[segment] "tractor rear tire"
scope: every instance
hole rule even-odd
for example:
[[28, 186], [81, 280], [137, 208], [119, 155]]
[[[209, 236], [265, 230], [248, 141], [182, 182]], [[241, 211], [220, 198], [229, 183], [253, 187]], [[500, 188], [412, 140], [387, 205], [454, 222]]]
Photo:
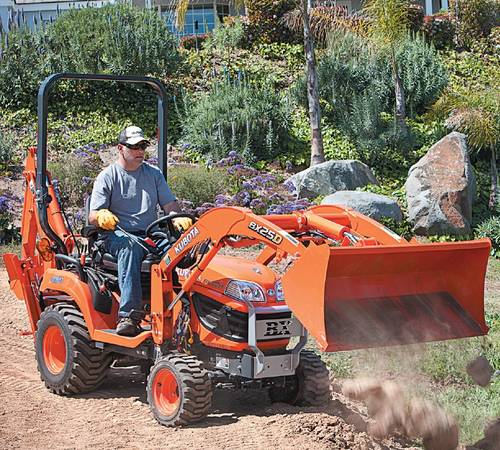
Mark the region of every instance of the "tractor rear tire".
[[94, 390], [104, 381], [111, 362], [112, 356], [104, 353], [99, 349], [95, 348], [90, 338], [82, 313], [72, 305], [64, 303], [47, 307], [42, 313], [38, 322], [35, 338], [35, 353], [39, 372], [42, 380], [50, 391], [59, 395], [67, 395], [84, 393]]
[[194, 356], [178, 353], [173, 353], [163, 357], [152, 366], [147, 383], [147, 396], [151, 411], [158, 422], [163, 425], [170, 426], [188, 425], [204, 418], [210, 412], [212, 401], [212, 385], [207, 371], [200, 360]]
[[331, 398], [329, 373], [327, 367], [318, 355], [312, 351], [305, 350], [300, 353], [300, 361], [294, 376], [289, 378], [286, 382], [284, 387], [279, 387], [273, 386], [269, 388], [269, 395], [272, 402], [281, 402], [294, 405], [313, 406], [321, 406], [327, 404]]

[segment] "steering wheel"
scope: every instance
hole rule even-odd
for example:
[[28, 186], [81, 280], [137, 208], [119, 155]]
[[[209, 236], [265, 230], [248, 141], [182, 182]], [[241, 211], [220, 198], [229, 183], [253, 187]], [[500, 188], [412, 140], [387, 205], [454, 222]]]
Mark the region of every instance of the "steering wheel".
[[[153, 231], [154, 227], [166, 224], [168, 231], [168, 236], [165, 232], [163, 237], [170, 239], [170, 237], [179, 238], [181, 234], [176, 228], [173, 223], [173, 219], [181, 217], [185, 217], [191, 219], [193, 223], [198, 219], [192, 214], [181, 212], [160, 217], [148, 225], [145, 231], [147, 237], [153, 238], [154, 237], [158, 237], [158, 233], [163, 233], [159, 231]], [[152, 236], [154, 232], [155, 236]]]

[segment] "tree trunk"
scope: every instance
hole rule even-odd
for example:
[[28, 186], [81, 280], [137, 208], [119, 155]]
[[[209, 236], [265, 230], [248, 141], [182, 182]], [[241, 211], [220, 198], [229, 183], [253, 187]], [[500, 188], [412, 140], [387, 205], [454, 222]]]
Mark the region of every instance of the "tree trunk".
[[497, 203], [498, 187], [498, 173], [496, 163], [496, 154], [495, 147], [491, 147], [491, 158], [490, 162], [491, 168], [490, 172], [491, 174], [491, 186], [490, 190], [489, 209], [492, 210], [494, 209]]
[[310, 166], [316, 165], [325, 161], [321, 128], [321, 114], [319, 102], [319, 93], [316, 69], [316, 64], [313, 39], [310, 28], [309, 15], [309, 4], [308, 0], [302, 0], [304, 35], [304, 43], [307, 71], [307, 92], [311, 133], [311, 159]]
[[[399, 72], [396, 61], [394, 50], [392, 50], [392, 66], [393, 76], [395, 88], [395, 98], [396, 102], [395, 109], [395, 116], [396, 122], [401, 133], [403, 133], [405, 140], [409, 135], [408, 127], [406, 121], [406, 111], [405, 96], [403, 84], [399, 74]], [[404, 150], [405, 154], [409, 153], [408, 152], [405, 145]]]

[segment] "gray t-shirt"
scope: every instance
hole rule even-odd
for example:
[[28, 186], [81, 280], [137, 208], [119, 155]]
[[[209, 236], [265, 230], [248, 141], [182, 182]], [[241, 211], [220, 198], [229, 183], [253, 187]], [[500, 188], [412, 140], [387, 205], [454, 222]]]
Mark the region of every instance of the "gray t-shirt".
[[157, 205], [162, 206], [176, 199], [169, 188], [161, 171], [156, 167], [144, 163], [135, 171], [127, 171], [115, 162], [109, 166], [98, 175], [94, 183], [90, 205], [90, 210], [108, 209], [116, 215], [120, 221], [119, 225], [127, 231], [143, 231], [153, 221], [157, 218]]

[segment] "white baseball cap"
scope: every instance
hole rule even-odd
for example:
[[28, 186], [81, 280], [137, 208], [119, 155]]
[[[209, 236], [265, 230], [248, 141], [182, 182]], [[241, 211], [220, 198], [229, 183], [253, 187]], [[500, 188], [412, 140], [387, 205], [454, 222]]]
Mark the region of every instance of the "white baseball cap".
[[136, 126], [129, 126], [120, 132], [119, 139], [119, 143], [125, 145], [135, 145], [141, 142], [145, 142], [149, 144], [149, 140], [144, 137], [144, 133], [142, 129]]

